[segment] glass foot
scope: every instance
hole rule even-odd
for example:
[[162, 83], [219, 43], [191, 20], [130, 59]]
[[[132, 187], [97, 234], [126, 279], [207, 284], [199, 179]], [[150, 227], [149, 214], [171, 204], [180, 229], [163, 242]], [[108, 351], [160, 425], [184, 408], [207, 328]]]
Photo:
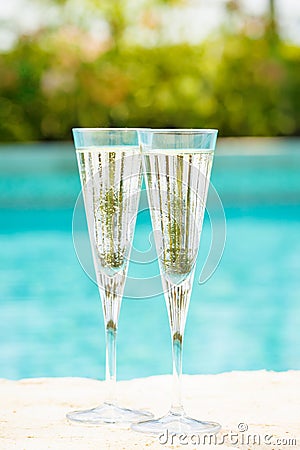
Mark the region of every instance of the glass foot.
[[105, 403], [102, 405], [89, 410], [78, 411], [70, 412], [66, 416], [69, 420], [84, 423], [93, 424], [110, 423], [108, 424], [121, 423], [132, 423], [137, 422], [143, 420], [151, 419], [154, 415], [146, 411], [134, 410], [123, 408], [117, 406], [112, 404]]
[[218, 423], [201, 421], [182, 415], [176, 414], [169, 412], [168, 414], [158, 419], [148, 420], [133, 424], [131, 428], [136, 431], [152, 435], [173, 434], [178, 434], [191, 435], [204, 433], [211, 434], [215, 434], [222, 428]]

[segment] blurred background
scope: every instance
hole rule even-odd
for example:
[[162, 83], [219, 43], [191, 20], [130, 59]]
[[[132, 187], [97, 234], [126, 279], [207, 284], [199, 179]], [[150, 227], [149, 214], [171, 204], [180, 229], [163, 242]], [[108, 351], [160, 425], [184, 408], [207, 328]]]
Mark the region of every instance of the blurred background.
[[[230, 370], [270, 369], [275, 370], [300, 369], [300, 279], [300, 138], [300, 5], [298, 0], [100, 0], [11, 0], [0, 5], [0, 268], [0, 377], [73, 376], [104, 377], [104, 329], [100, 302], [96, 286], [88, 279], [77, 261], [72, 242], [72, 213], [80, 187], [70, 129], [75, 126], [123, 127], [212, 127], [221, 130], [211, 179], [223, 202], [227, 219], [227, 240], [225, 252], [217, 271], [206, 284], [194, 286], [187, 325], [183, 370], [188, 373], [213, 373]], [[145, 300], [124, 299], [120, 319], [118, 350], [119, 379], [171, 372], [171, 350], [167, 314], [162, 296]], [[149, 216], [143, 213], [137, 220], [136, 245], [151, 231]], [[210, 240], [210, 229], [207, 217], [199, 257], [198, 275], [207, 252]]]
[[222, 136], [292, 136], [300, 133], [300, 48], [300, 6], [298, 0], [209, 0], [100, 0], [14, 0], [2, 4], [0, 74], [0, 137], [6, 141], [47, 140], [70, 139], [71, 126], [104, 126], [201, 127], [219, 127]]

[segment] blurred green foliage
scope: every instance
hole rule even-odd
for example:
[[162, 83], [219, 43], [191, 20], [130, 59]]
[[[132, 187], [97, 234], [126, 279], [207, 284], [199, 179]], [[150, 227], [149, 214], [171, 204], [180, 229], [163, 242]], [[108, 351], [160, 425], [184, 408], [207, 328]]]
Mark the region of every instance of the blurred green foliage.
[[[127, 41], [126, 32], [127, 16], [121, 2], [104, 1], [100, 20], [106, 20], [111, 35], [105, 40], [98, 40], [89, 32], [88, 19], [76, 24], [68, 22], [66, 8], [64, 22], [58, 26], [45, 26], [32, 34], [21, 36], [13, 48], [0, 54], [0, 141], [11, 141], [71, 139], [70, 131], [73, 126], [184, 127], [218, 127], [222, 136], [271, 136], [300, 134], [300, 48], [281, 41], [273, 25], [270, 29], [268, 19], [246, 20], [242, 26], [237, 26], [238, 2], [228, 2], [227, 20], [218, 32], [197, 45], [185, 43], [171, 45], [158, 39], [155, 45], [147, 46]], [[143, 17], [144, 27], [159, 28], [159, 19], [149, 10]], [[67, 4], [66, 0], [57, 2], [63, 10]], [[93, 12], [94, 0], [86, 0]]]

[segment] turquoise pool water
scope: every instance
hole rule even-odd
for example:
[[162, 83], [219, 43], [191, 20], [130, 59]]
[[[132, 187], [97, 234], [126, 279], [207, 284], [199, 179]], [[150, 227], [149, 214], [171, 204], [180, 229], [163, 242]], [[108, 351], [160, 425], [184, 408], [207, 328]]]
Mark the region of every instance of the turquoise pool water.
[[[212, 373], [231, 370], [271, 369], [275, 370], [300, 369], [300, 174], [300, 140], [224, 140], [219, 142], [214, 164], [212, 180], [223, 201], [227, 219], [227, 243], [221, 263], [212, 278], [203, 285], [195, 284], [186, 329], [184, 364], [184, 373]], [[81, 376], [104, 378], [104, 331], [101, 307], [97, 289], [81, 269], [73, 249], [71, 226], [73, 207], [80, 188], [72, 144], [28, 145], [18, 146], [1, 146], [0, 151], [0, 318], [0, 377], [16, 378], [44, 376]], [[118, 378], [130, 378], [171, 372], [171, 353], [167, 314], [162, 296], [153, 299], [135, 300], [124, 299], [120, 317], [118, 348]], [[144, 213], [138, 217], [135, 241], [137, 248], [151, 229], [148, 216]], [[209, 241], [209, 227], [206, 222], [199, 258], [200, 263], [205, 259]]]

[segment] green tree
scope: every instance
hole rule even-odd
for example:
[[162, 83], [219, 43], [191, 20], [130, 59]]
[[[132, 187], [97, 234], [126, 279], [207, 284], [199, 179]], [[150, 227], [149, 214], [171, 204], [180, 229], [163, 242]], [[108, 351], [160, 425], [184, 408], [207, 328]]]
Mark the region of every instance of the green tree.
[[[0, 54], [0, 134], [2, 140], [11, 140], [70, 139], [72, 126], [143, 126], [166, 127], [218, 127], [222, 135], [230, 136], [251, 135], [296, 135], [300, 133], [300, 82], [298, 74], [300, 67], [300, 49], [277, 39], [275, 50], [269, 43], [268, 17], [260, 18], [255, 23], [243, 15], [238, 2], [231, 1], [228, 23], [211, 37], [196, 45], [185, 43], [173, 45], [159, 41], [161, 23], [152, 20], [150, 12], [162, 7], [162, 2], [146, 0], [148, 14], [145, 26], [153, 27], [153, 33], [158, 36], [158, 46], [142, 45], [128, 38], [128, 33], [138, 16], [132, 14], [129, 2], [103, 0], [99, 9], [95, 0], [86, 0], [86, 7], [71, 15], [73, 0], [56, 0], [60, 12], [59, 21], [20, 38], [16, 45], [8, 52]], [[101, 35], [97, 34], [104, 22], [107, 31]]]

